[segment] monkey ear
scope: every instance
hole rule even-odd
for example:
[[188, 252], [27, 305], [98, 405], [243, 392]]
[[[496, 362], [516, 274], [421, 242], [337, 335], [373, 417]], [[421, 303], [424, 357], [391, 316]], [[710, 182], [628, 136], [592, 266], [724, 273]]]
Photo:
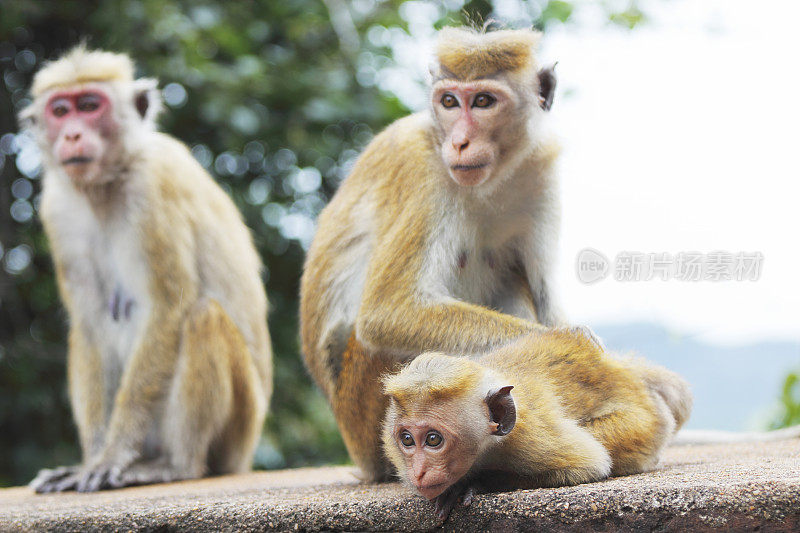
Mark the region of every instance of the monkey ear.
[[516, 421], [516, 409], [514, 401], [510, 394], [514, 386], [505, 386], [498, 389], [492, 390], [486, 396], [485, 401], [489, 409], [490, 416], [492, 421], [490, 425], [492, 430], [492, 435], [504, 436], [511, 432], [515, 425]]
[[134, 81], [133, 84], [134, 88], [133, 99], [134, 106], [140, 117], [145, 123], [153, 127], [155, 126], [155, 121], [163, 106], [160, 92], [157, 87], [157, 80], [149, 78], [142, 78]]
[[33, 103], [31, 103], [20, 111], [18, 115], [19, 130], [26, 130], [30, 129], [34, 127], [36, 123], [36, 110]]
[[437, 77], [439, 71], [439, 67], [437, 63], [435, 62], [430, 62], [428, 66], [428, 71], [430, 78], [431, 82], [435, 81]]
[[554, 98], [555, 89], [557, 84], [557, 79], [554, 70], [558, 62], [554, 62], [551, 66], [543, 68], [538, 71], [539, 87], [539, 101], [540, 107], [546, 111], [551, 109]]

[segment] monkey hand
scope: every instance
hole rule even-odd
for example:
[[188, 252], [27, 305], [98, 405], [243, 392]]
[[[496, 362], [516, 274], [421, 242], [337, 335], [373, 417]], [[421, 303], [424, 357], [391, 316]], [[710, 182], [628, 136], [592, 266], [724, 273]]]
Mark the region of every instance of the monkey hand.
[[587, 326], [575, 326], [564, 328], [569, 332], [574, 335], [578, 336], [582, 336], [589, 340], [599, 348], [600, 350], [605, 351], [605, 346], [601, 339], [596, 335], [592, 329]]
[[450, 513], [459, 502], [464, 506], [469, 506], [472, 502], [475, 496], [476, 488], [472, 483], [461, 481], [453, 485], [440, 495], [434, 499], [435, 505], [435, 510], [438, 520], [445, 521]]
[[137, 452], [120, 450], [112, 453], [105, 453], [96, 460], [84, 467], [79, 474], [79, 478], [75, 487], [78, 492], [93, 492], [98, 490], [120, 488], [126, 485], [123, 478], [125, 471], [140, 457]]
[[40, 470], [36, 477], [28, 484], [36, 493], [47, 493], [74, 490], [80, 477], [81, 465], [75, 465], [73, 466], [64, 466], [52, 469], [44, 469]]

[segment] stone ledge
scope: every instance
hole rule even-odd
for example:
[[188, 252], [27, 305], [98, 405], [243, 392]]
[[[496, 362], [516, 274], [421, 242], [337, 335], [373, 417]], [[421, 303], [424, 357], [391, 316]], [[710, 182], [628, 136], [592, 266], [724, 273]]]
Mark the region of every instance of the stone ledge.
[[[527, 490], [478, 496], [470, 507], [455, 510], [442, 529], [468, 531], [570, 530], [621, 531], [725, 530], [800, 531], [800, 438], [769, 443], [675, 446], [666, 450], [659, 468], [652, 472], [573, 487]], [[0, 489], [0, 530], [63, 531], [109, 530], [208, 531], [257, 530], [370, 530], [395, 531], [429, 530], [438, 527], [431, 504], [396, 483], [373, 485], [358, 483], [349, 467], [327, 467], [255, 473], [89, 494], [34, 495], [28, 488]]]

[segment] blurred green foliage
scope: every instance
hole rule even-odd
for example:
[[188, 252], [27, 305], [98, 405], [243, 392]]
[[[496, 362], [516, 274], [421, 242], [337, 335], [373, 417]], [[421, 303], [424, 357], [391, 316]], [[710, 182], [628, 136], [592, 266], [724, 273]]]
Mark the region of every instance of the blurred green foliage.
[[784, 382], [779, 399], [778, 413], [774, 418], [769, 429], [777, 429], [800, 424], [800, 371], [788, 373]]
[[[234, 2], [175, 0], [41, 0], [34, 2], [0, 1], [0, 289], [0, 486], [27, 482], [39, 468], [77, 462], [80, 457], [66, 394], [65, 373], [66, 316], [59, 302], [46, 241], [35, 212], [41, 187], [37, 157], [29, 141], [16, 135], [15, 113], [28, 102], [27, 87], [39, 66], [84, 39], [91, 47], [130, 52], [142, 76], [158, 77], [167, 105], [161, 128], [188, 144], [197, 158], [230, 193], [251, 228], [266, 268], [264, 277], [271, 303], [270, 324], [275, 356], [275, 389], [271, 412], [256, 458], [256, 467], [269, 468], [346, 461], [346, 454], [327, 404], [310, 382], [299, 355], [297, 332], [297, 295], [304, 251], [314, 231], [313, 221], [372, 134], [409, 111], [390, 84], [393, 45], [447, 24], [482, 21], [494, 16], [513, 26], [535, 25], [540, 28], [570, 19], [574, 4], [558, 0], [504, 2], [502, 13], [488, 0], [425, 2], [358, 0], [249, 0]], [[609, 8], [605, 19], [633, 26], [636, 9], [618, 13]]]

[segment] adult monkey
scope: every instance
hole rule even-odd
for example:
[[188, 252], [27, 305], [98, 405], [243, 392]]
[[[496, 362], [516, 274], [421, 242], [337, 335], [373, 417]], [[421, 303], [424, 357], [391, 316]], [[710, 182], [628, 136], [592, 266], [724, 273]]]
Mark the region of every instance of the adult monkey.
[[552, 256], [556, 246], [559, 207], [553, 166], [560, 149], [543, 128], [543, 117], [552, 104], [555, 79], [552, 68], [537, 70], [534, 52], [540, 34], [529, 30], [509, 30], [486, 33], [448, 27], [439, 32], [429, 111], [397, 120], [372, 141], [319, 219], [319, 228], [308, 254], [301, 286], [301, 332], [306, 365], [330, 402], [351, 457], [367, 479], [379, 480], [390, 476], [390, 467], [381, 452], [380, 429], [387, 401], [381, 390], [380, 377], [423, 352], [433, 350], [455, 355], [484, 353], [538, 329], [560, 323], [550, 290]]
[[21, 122], [36, 135], [42, 150], [45, 170], [41, 214], [52, 250], [59, 288], [70, 318], [68, 361], [69, 392], [83, 453], [83, 464], [43, 471], [30, 483], [37, 492], [72, 490], [87, 491], [197, 477], [211, 473], [241, 472], [249, 469], [272, 391], [271, 351], [266, 323], [266, 298], [259, 273], [261, 265], [249, 233], [233, 203], [178, 140], [155, 131], [155, 118], [161, 106], [155, 80], [133, 78], [133, 65], [127, 55], [87, 50], [80, 45], [36, 74], [32, 87], [33, 103], [20, 114]]

